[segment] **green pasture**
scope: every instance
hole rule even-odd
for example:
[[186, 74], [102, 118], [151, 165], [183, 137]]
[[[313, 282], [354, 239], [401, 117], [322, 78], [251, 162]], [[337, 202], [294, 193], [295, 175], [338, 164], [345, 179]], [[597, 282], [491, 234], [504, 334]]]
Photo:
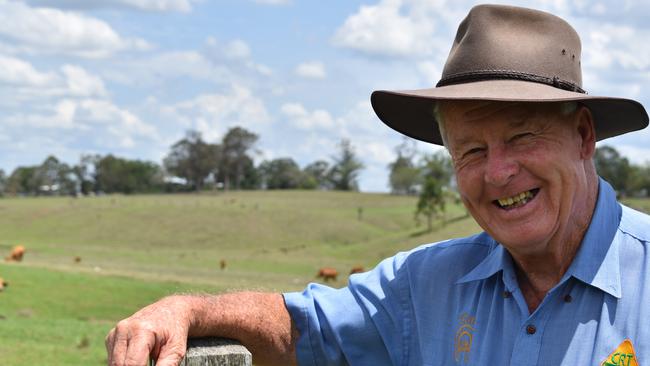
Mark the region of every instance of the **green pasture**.
[[[425, 233], [426, 221], [416, 227], [413, 215], [417, 198], [376, 194], [306, 191], [268, 191], [219, 194], [179, 195], [109, 196], [78, 198], [0, 198], [0, 254], [6, 255], [14, 245], [22, 244], [28, 249], [22, 263], [0, 263], [0, 276], [11, 284], [0, 296], [0, 365], [105, 365], [103, 340], [106, 333], [116, 322], [156, 299], [170, 293], [199, 291], [216, 292], [249, 289], [276, 291], [297, 290], [314, 280], [317, 269], [323, 266], [336, 267], [342, 275], [333, 286], [344, 286], [351, 266], [372, 267], [382, 258], [420, 244], [477, 232], [479, 228], [460, 206], [449, 203], [445, 217], [438, 218], [434, 232]], [[226, 269], [220, 269], [220, 260], [226, 260]]]

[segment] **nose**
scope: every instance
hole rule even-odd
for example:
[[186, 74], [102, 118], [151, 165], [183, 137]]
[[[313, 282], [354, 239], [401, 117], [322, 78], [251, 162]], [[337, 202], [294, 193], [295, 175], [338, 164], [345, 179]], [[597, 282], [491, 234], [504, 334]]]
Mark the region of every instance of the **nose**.
[[486, 165], [484, 175], [485, 182], [494, 186], [501, 187], [507, 185], [513, 177], [517, 175], [519, 172], [520, 167], [518, 162], [512, 157], [504, 147], [501, 146], [488, 149]]

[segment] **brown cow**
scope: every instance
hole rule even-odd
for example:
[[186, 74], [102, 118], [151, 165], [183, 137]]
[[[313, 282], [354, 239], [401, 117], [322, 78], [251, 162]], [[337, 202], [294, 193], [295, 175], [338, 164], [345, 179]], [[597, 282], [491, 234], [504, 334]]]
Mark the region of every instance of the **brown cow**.
[[80, 256], [75, 256], [73, 259], [74, 263], [80, 263], [82, 259]]
[[320, 269], [317, 275], [317, 277], [324, 278], [322, 279], [326, 282], [331, 279], [331, 280], [336, 281], [338, 273], [336, 269], [329, 267], [324, 267]]
[[5, 261], [14, 261], [18, 262], [22, 261], [25, 251], [25, 247], [21, 245], [16, 245], [12, 250], [9, 256], [5, 257]]
[[225, 259], [221, 259], [220, 262], [220, 269], [223, 270], [226, 268], [227, 264], [226, 260]]
[[0, 276], [0, 291], [1, 293], [4, 289], [4, 288], [8, 286], [8, 282], [7, 282], [2, 278]]
[[351, 272], [350, 270], [350, 275], [353, 274], [357, 273], [361, 273], [365, 271], [364, 267], [359, 265], [352, 267]]

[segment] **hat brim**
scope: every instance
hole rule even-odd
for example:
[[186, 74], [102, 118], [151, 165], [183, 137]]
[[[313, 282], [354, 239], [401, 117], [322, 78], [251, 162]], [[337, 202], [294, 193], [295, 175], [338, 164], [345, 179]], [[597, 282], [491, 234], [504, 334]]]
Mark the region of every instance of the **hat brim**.
[[490, 80], [425, 89], [394, 91], [379, 90], [372, 93], [371, 98], [372, 107], [380, 120], [393, 129], [415, 139], [439, 145], [443, 144], [433, 111], [435, 102], [442, 100], [467, 100], [545, 102], [577, 101], [587, 106], [593, 114], [597, 141], [648, 127], [648, 116], [643, 106], [638, 102], [630, 99], [596, 96], [563, 90], [555, 87], [539, 83], [514, 80]]

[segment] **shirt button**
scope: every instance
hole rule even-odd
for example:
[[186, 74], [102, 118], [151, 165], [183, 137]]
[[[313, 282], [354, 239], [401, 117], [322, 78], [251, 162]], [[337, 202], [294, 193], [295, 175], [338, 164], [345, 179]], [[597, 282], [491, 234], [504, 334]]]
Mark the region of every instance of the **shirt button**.
[[526, 332], [531, 335], [535, 334], [536, 332], [536, 327], [533, 325], [528, 325], [526, 328]]
[[502, 295], [504, 299], [505, 298], [510, 298], [512, 294], [511, 292], [506, 290], [507, 291], [504, 291]]
[[572, 296], [569, 294], [568, 294], [564, 296], [564, 300], [566, 303], [570, 303], [572, 300]]

